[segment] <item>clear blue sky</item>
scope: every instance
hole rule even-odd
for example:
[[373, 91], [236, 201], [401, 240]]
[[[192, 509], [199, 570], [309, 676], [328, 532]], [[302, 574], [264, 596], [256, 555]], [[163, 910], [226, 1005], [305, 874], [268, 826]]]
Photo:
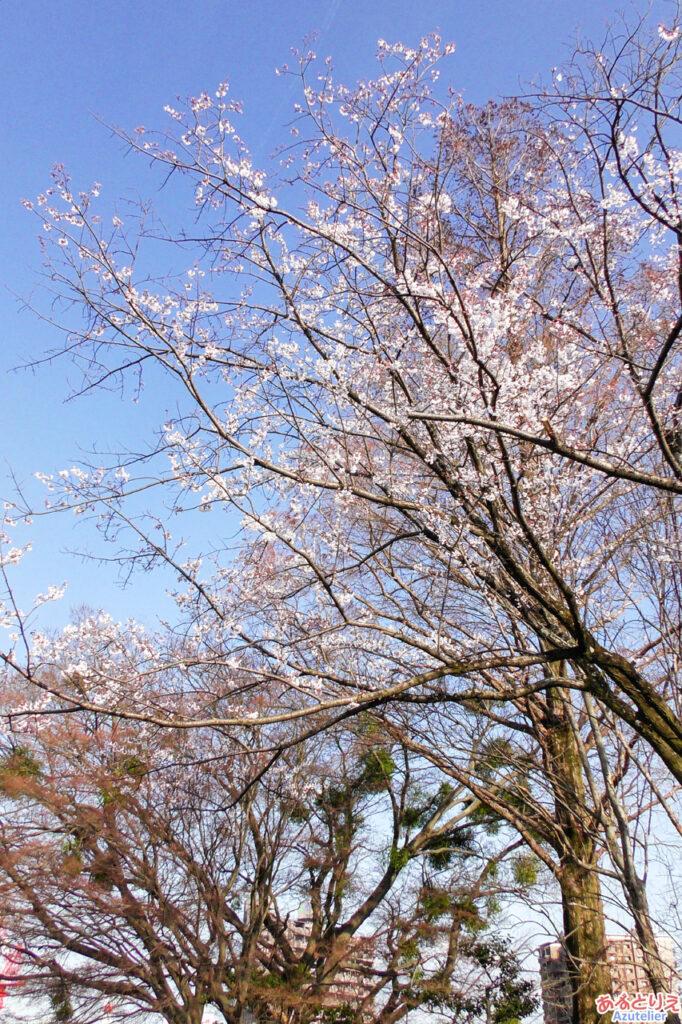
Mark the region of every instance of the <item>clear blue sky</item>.
[[[0, 359], [0, 426], [5, 464], [25, 480], [36, 470], [52, 472], [72, 463], [80, 450], [133, 437], [147, 422], [145, 409], [92, 398], [65, 405], [70, 367], [58, 363], [31, 374], [9, 372], [13, 366], [38, 357], [58, 341], [53, 331], [24, 310], [16, 296], [29, 297], [37, 284], [40, 264], [35, 221], [21, 208], [20, 199], [43, 191], [53, 162], [66, 164], [79, 188], [101, 180], [109, 196], [155, 189], [142, 162], [123, 158], [121, 147], [95, 117], [129, 128], [164, 126], [163, 105], [178, 96], [211, 89], [227, 76], [234, 95], [245, 101], [244, 135], [261, 161], [277, 146], [294, 97], [287, 82], [273, 73], [308, 32], [317, 31], [316, 52], [333, 55], [337, 78], [353, 81], [373, 74], [376, 39], [411, 43], [436, 27], [458, 47], [448, 66], [452, 84], [474, 102], [516, 90], [538, 73], [545, 75], [568, 55], [577, 31], [598, 41], [624, 4], [605, 0], [429, 0], [422, 4], [392, 0], [257, 0], [247, 3], [217, 0], [0, 0], [1, 129], [5, 155], [0, 164], [0, 278], [0, 315], [4, 333]], [[131, 594], [115, 590], [113, 572], [80, 566], [59, 551], [90, 543], [64, 518], [36, 530], [36, 549], [26, 567], [21, 587], [22, 597], [69, 576], [69, 597], [54, 619], [62, 622], [70, 604], [85, 603], [110, 609], [115, 615], [143, 615], [157, 605], [155, 580], [141, 581]], [[673, 4], [655, 3], [658, 19], [672, 18]], [[5, 472], [2, 490], [11, 489]]]

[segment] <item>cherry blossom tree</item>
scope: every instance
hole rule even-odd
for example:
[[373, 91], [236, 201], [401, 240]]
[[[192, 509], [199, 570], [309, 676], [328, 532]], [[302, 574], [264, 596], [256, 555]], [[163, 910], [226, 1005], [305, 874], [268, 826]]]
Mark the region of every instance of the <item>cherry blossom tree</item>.
[[[95, 209], [100, 187], [78, 194], [62, 167], [33, 207], [41, 219], [50, 285], [85, 318], [69, 322], [67, 351], [83, 371], [82, 389], [160, 380], [179, 410], [144, 451], [100, 467], [74, 467], [49, 481], [51, 508], [93, 514], [132, 565], [172, 567], [184, 629], [126, 663], [97, 634], [83, 640], [107, 655], [66, 661], [39, 637], [4, 658], [39, 694], [18, 710], [40, 713], [80, 707], [165, 726], [257, 727], [275, 736], [282, 723], [299, 721], [303, 735], [390, 703], [437, 709], [453, 704], [493, 717], [498, 706], [545, 700], [561, 721], [551, 735], [553, 770], [582, 794], [587, 772], [570, 718], [576, 693], [649, 746], [677, 781], [682, 781], [682, 723], [679, 710], [680, 538], [675, 502], [682, 488], [680, 431], [681, 233], [679, 208], [680, 34], [676, 24], [650, 32], [646, 19], [613, 31], [600, 48], [584, 47], [539, 95], [474, 108], [438, 87], [439, 62], [452, 51], [433, 37], [413, 48], [379, 43], [380, 74], [352, 90], [335, 82], [330, 64], [300, 53], [301, 94], [290, 138], [275, 167], [256, 168], [238, 131], [239, 108], [225, 85], [168, 110], [170, 132], [121, 134], [131, 148], [193, 194], [194, 226], [168, 233], [148, 218], [102, 220]], [[573, 907], [590, 908], [592, 947], [577, 954], [582, 1021], [591, 1021], [602, 979], [592, 970], [600, 940], [591, 855], [583, 858], [576, 834]], [[177, 712], [173, 689], [157, 704], [154, 676], [171, 669], [196, 701]], [[179, 270], [161, 282], [155, 274], [155, 255], [164, 243]], [[237, 554], [216, 539], [236, 520], [244, 533]], [[139, 497], [156, 493], [159, 507], [140, 513]], [[205, 512], [209, 530], [196, 528], [195, 511]], [[203, 697], [215, 684], [217, 713]], [[568, 814], [563, 834], [578, 826]]]
[[[576, 668], [572, 686], [585, 686], [647, 739], [676, 773], [679, 725], [656, 673], [676, 627], [651, 623], [640, 568], [645, 558], [665, 581], [675, 576], [677, 540], [669, 500], [680, 488], [675, 452], [677, 235], [658, 208], [674, 209], [676, 156], [660, 134], [675, 122], [677, 37], [667, 34], [648, 50], [636, 39], [641, 67], [624, 95], [556, 89], [553, 106], [574, 112], [559, 124], [519, 101], [477, 110], [455, 99], [445, 107], [428, 91], [441, 51], [429, 40], [415, 50], [381, 45], [385, 74], [352, 92], [334, 84], [328, 68], [317, 93], [305, 84], [297, 141], [272, 179], [252, 166], [233, 124], [235, 107], [222, 88], [168, 114], [181, 131], [173, 152], [140, 131], [130, 144], [195, 183], [199, 222], [196, 265], [162, 295], [144, 275], [143, 238], [127, 242], [118, 218], [111, 232], [91, 212], [92, 194], [74, 195], [63, 171], [37, 206], [55, 243], [50, 271], [56, 288], [83, 306], [91, 321], [70, 338], [88, 387], [149, 363], [164, 370], [187, 414], [166, 425], [147, 463], [151, 484], [169, 489], [177, 517], [185, 506], [238, 509], [250, 540], [236, 570], [216, 552], [214, 576], [194, 559], [179, 562], [170, 535], [154, 539], [131, 514], [128, 525], [140, 542], [139, 558], [170, 560], [188, 587], [178, 602], [201, 605], [213, 623], [282, 662], [277, 640], [257, 637], [253, 598], [242, 611], [245, 593], [263, 586], [263, 602], [277, 603], [278, 631], [309, 636], [316, 616], [335, 637], [370, 637], [374, 690], [388, 686], [398, 663], [404, 692], [420, 685], [422, 667], [436, 680], [565, 661]], [[64, 471], [60, 504], [99, 509], [107, 522], [126, 523], [125, 496], [141, 484], [122, 463], [114, 469]], [[597, 52], [582, 62], [608, 84], [625, 58]], [[586, 152], [578, 118], [597, 124], [614, 109], [612, 139], [596, 128]], [[622, 137], [637, 109], [642, 146]], [[647, 375], [644, 400], [632, 375], [635, 361]], [[627, 186], [641, 165], [641, 190]], [[302, 56], [304, 82], [312, 58]]]

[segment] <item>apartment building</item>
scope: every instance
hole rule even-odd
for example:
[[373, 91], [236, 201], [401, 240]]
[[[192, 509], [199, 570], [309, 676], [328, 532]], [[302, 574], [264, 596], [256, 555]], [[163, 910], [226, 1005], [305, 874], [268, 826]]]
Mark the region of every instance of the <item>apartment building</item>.
[[[544, 1016], [544, 1024], [572, 1024], [571, 994], [565, 949], [560, 941], [545, 943], [538, 951], [540, 966], [541, 986]], [[605, 954], [611, 972], [611, 995], [621, 994], [650, 993], [652, 990], [645, 971], [642, 949], [634, 935], [629, 933], [617, 936], [607, 936]], [[669, 982], [669, 992], [678, 992], [678, 982], [672, 941], [666, 937], [658, 937], [658, 944]]]
[[[325, 1004], [331, 1007], [346, 1004], [357, 1006], [370, 994], [374, 980], [374, 967], [375, 953], [373, 940], [365, 937], [354, 937], [350, 940], [347, 953], [324, 997]], [[287, 927], [287, 937], [295, 953], [299, 955], [304, 951], [312, 930], [312, 918], [308, 916], [297, 916], [288, 920]]]

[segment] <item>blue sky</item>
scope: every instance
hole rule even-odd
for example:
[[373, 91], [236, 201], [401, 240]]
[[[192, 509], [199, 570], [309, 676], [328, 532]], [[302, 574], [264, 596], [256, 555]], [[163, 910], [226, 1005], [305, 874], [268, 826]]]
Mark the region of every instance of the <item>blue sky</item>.
[[[11, 491], [10, 470], [25, 481], [37, 470], [53, 472], [74, 462], [80, 450], [133, 439], [148, 426], [147, 408], [94, 397], [64, 404], [72, 372], [64, 361], [42, 366], [33, 373], [11, 371], [13, 367], [39, 358], [59, 340], [54, 330], [21, 307], [41, 285], [36, 223], [20, 206], [21, 197], [32, 198], [46, 186], [53, 163], [64, 162], [79, 188], [100, 180], [109, 197], [153, 194], [157, 185], [141, 161], [127, 158], [102, 122], [124, 126], [165, 126], [164, 104], [230, 79], [233, 95], [245, 100], [243, 132], [258, 162], [262, 162], [284, 136], [281, 130], [295, 98], [289, 83], [274, 73], [308, 32], [317, 32], [316, 52], [333, 56], [337, 78], [354, 81], [373, 74], [377, 38], [410, 43], [437, 27], [457, 48], [447, 67], [452, 85], [474, 103], [517, 90], [538, 74], [546, 74], [569, 55], [576, 31], [597, 41], [625, 5], [606, 0], [432, 0], [421, 5], [393, 0], [281, 0], [254, 0], [249, 4], [225, 0], [67, 0], [0, 0], [0, 70], [3, 100], [0, 117], [5, 156], [0, 163], [0, 281], [0, 315], [4, 330], [0, 359], [0, 425], [4, 495]], [[141, 580], [126, 594], [115, 587], [115, 571], [84, 565], [63, 552], [95, 543], [71, 520], [64, 518], [41, 523], [35, 531], [35, 550], [24, 566], [18, 591], [26, 602], [30, 593], [69, 577], [69, 594], [53, 621], [64, 621], [70, 606], [82, 603], [111, 610], [116, 615], [149, 615], [149, 608], [163, 608], [156, 579]], [[672, 17], [673, 3], [659, 2], [654, 11], [661, 21]]]

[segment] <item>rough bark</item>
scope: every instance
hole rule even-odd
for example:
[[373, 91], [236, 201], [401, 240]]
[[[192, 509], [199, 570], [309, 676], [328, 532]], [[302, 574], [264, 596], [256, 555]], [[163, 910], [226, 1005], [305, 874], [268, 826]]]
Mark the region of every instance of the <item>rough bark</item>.
[[594, 867], [588, 867], [568, 858], [562, 866], [560, 882], [562, 895], [565, 944], [569, 974], [573, 996], [573, 1024], [604, 1024], [605, 1017], [596, 1010], [595, 1001], [598, 996], [610, 992], [610, 974], [605, 955], [606, 941], [599, 877]]
[[549, 695], [548, 704], [552, 719], [548, 735], [552, 755], [556, 818], [564, 838], [557, 877], [561, 888], [565, 947], [572, 994], [574, 1024], [604, 1024], [604, 1015], [597, 1013], [595, 1001], [598, 996], [610, 992], [610, 971], [605, 957], [606, 936], [599, 875], [597, 869], [597, 849], [591, 830], [590, 816], [585, 803], [585, 786], [579, 748], [561, 691]]

